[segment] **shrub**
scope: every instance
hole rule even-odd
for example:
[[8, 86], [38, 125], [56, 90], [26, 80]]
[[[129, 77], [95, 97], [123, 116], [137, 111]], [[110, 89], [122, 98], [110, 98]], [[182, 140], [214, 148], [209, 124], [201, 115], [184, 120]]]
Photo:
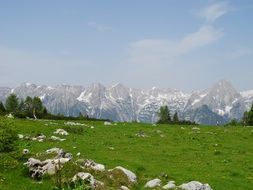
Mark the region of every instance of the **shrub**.
[[16, 142], [18, 138], [17, 132], [14, 130], [13, 129], [13, 123], [7, 121], [0, 118], [0, 152], [9, 152], [13, 151], [16, 147]]

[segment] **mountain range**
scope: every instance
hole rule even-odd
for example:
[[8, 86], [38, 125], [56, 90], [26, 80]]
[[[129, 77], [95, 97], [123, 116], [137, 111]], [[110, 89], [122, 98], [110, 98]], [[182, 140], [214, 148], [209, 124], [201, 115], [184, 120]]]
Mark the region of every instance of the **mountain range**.
[[249, 109], [253, 101], [253, 90], [238, 92], [227, 80], [221, 80], [210, 88], [205, 90], [188, 93], [172, 89], [165, 89], [154, 87], [149, 90], [136, 89], [127, 87], [121, 84], [117, 84], [112, 86], [106, 87], [98, 83], [92, 84], [87, 87], [80, 86], [62, 85], [52, 86], [29, 84], [31, 83], [23, 83], [19, 86], [15, 88], [4, 87], [0, 87], [0, 101], [4, 102], [9, 94], [14, 93], [20, 98], [24, 99], [28, 96], [38, 96], [50, 112], [56, 114], [60, 113], [69, 116], [77, 116], [81, 113], [96, 118], [109, 119], [115, 121], [134, 121], [152, 123], [156, 122], [158, 118], [157, 114], [161, 106], [168, 105], [172, 115], [177, 110], [180, 119], [190, 120], [202, 124], [213, 125], [218, 123], [223, 124], [234, 118], [240, 120], [245, 111]]

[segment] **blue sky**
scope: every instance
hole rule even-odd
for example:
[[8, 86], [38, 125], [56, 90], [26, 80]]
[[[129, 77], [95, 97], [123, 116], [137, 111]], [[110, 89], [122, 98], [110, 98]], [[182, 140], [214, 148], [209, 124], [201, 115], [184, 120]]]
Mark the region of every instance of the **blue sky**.
[[146, 89], [154, 86], [179, 89], [187, 91], [206, 88], [221, 79], [226, 79], [232, 82], [238, 90], [253, 89], [253, 4], [252, 0], [217, 1], [213, 0], [131, 0], [127, 1], [111, 0], [102, 1], [90, 0], [53, 0], [34, 1], [30, 0], [10, 0], [6, 1], [2, 0], [0, 4], [0, 86], [16, 86], [23, 82], [52, 85], [66, 83], [86, 86], [94, 82], [99, 82], [105, 85], [110, 85], [120, 82], [127, 86]]

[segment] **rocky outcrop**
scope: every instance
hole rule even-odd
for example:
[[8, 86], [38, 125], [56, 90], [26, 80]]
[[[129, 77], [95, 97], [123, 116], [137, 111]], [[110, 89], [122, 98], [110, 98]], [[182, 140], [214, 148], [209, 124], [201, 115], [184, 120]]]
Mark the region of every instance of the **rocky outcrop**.
[[179, 186], [179, 188], [181, 188], [183, 190], [212, 190], [210, 186], [208, 185], [210, 184], [203, 184], [197, 181], [190, 181], [192, 182], [185, 183]]
[[43, 161], [33, 158], [29, 158], [28, 161], [23, 165], [26, 165], [29, 169], [30, 176], [35, 179], [41, 179], [41, 177], [45, 174], [51, 175], [55, 174], [58, 169], [61, 169], [62, 165], [68, 162], [72, 159], [72, 154], [64, 152], [62, 149], [54, 148], [53, 148], [46, 151], [48, 153], [57, 153], [57, 155], [55, 158], [51, 159], [47, 159]]

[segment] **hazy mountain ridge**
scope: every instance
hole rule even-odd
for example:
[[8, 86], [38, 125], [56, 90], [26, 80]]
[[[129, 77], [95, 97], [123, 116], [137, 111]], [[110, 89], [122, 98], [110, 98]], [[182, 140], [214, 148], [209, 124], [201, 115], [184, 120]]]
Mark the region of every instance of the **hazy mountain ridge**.
[[0, 87], [0, 101], [5, 101], [6, 97], [12, 92], [16, 94], [21, 98], [28, 96], [39, 96], [49, 111], [56, 114], [59, 113], [66, 115], [78, 116], [80, 112], [88, 115], [92, 117], [109, 119], [117, 121], [130, 121], [153, 122], [157, 121], [157, 113], [161, 105], [168, 105], [173, 114], [176, 110], [182, 119], [188, 119], [199, 123], [206, 124], [224, 123], [233, 118], [240, 119], [245, 111], [249, 108], [253, 101], [253, 91], [237, 92], [234, 88], [228, 81], [222, 80], [209, 89], [191, 93], [186, 93], [177, 90], [157, 88], [155, 87], [149, 90], [143, 90], [125, 87], [124, 85], [118, 84], [108, 87], [98, 84], [91, 84], [89, 87], [65, 85], [59, 85], [51, 87], [43, 85], [39, 86], [34, 84], [24, 83], [13, 89], [6, 87]]

